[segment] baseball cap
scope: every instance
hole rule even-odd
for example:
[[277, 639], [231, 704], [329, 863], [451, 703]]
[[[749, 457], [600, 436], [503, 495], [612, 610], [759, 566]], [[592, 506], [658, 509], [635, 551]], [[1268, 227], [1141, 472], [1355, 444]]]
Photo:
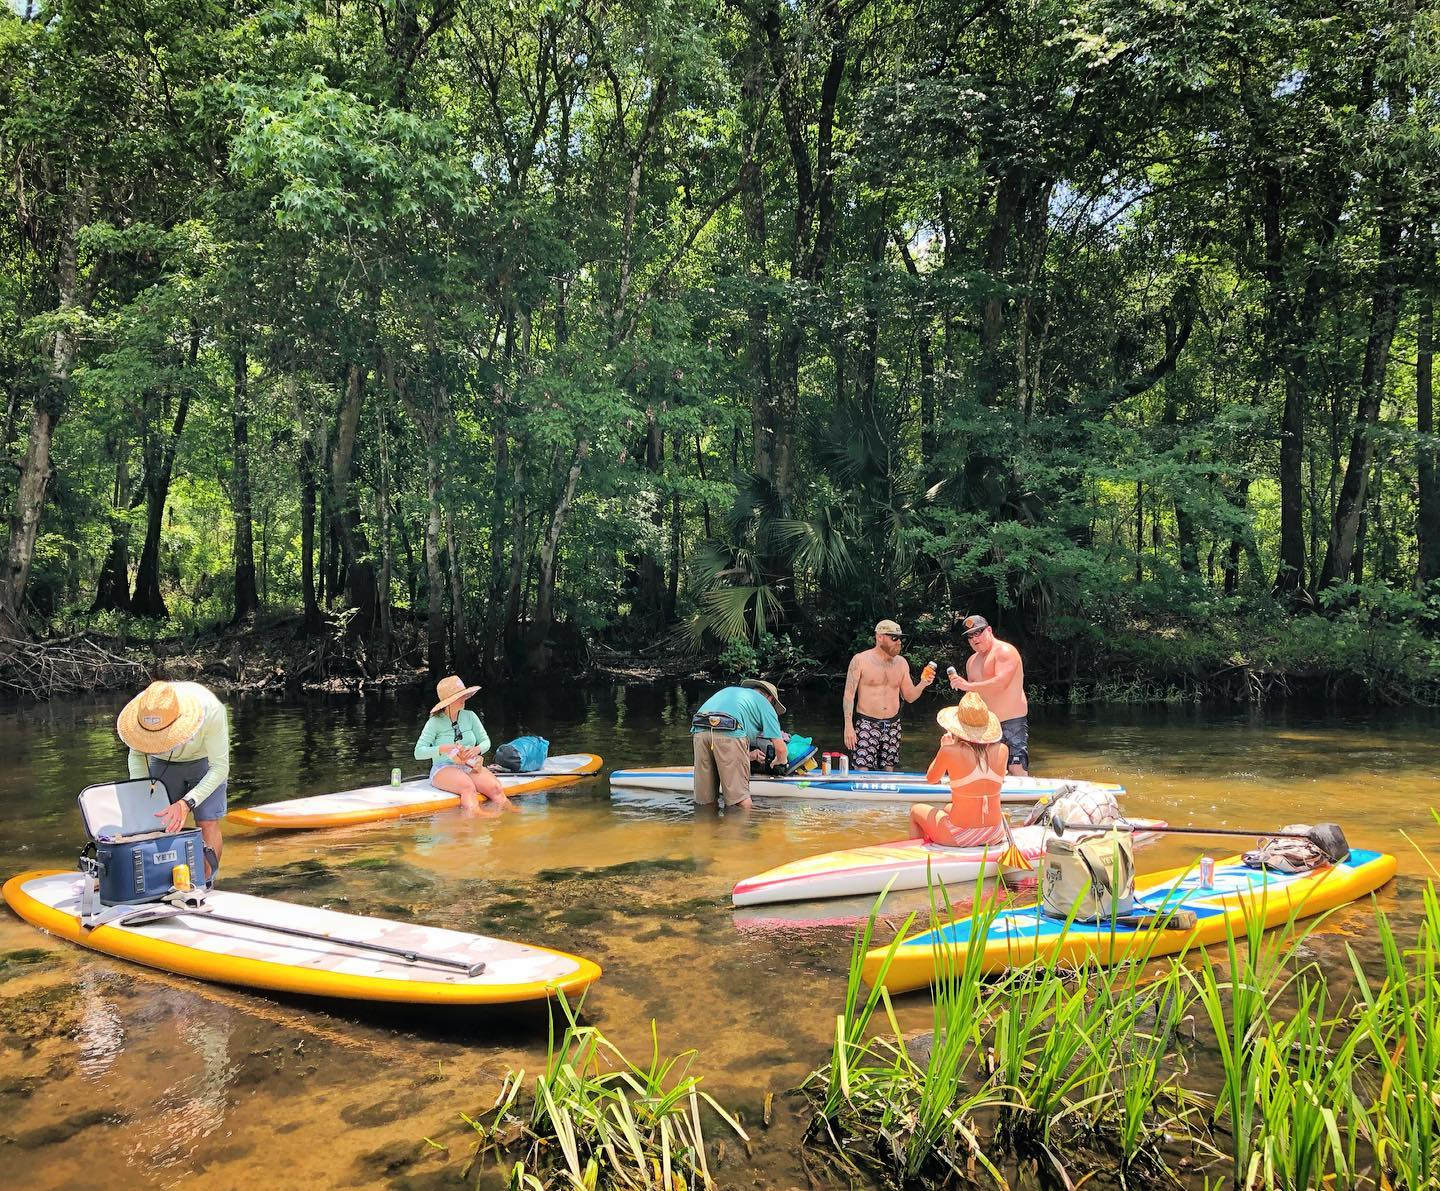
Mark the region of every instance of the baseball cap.
[[898, 637], [904, 635], [898, 623], [890, 619], [883, 619], [876, 623], [874, 629], [875, 633], [880, 634], [892, 635]]
[[983, 616], [977, 615], [966, 616], [963, 622], [963, 634], [967, 638], [991, 626]]

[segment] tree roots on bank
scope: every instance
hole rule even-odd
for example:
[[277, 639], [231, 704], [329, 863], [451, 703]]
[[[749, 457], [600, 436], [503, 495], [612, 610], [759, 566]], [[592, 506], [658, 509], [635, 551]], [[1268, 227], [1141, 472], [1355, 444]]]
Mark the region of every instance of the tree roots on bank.
[[41, 699], [99, 689], [144, 685], [148, 678], [147, 668], [139, 662], [112, 652], [89, 634], [81, 633], [70, 637], [40, 641], [29, 641], [0, 635], [0, 691]]

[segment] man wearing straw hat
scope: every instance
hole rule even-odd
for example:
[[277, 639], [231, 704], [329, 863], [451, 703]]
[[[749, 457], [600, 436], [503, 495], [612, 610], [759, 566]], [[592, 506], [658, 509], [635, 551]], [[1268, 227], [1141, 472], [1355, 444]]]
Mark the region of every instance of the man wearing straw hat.
[[785, 712], [777, 687], [769, 681], [751, 678], [738, 686], [724, 687], [703, 704], [692, 719], [694, 767], [694, 797], [697, 807], [717, 802], [718, 794], [723, 791], [726, 808], [735, 807], [748, 810], [751, 806], [750, 789], [751, 760], [765, 758], [759, 746], [766, 739], [773, 748], [776, 766], [783, 769], [788, 761], [787, 741], [777, 718]]
[[222, 853], [221, 821], [225, 815], [229, 759], [228, 717], [225, 708], [209, 689], [197, 683], [156, 681], [125, 705], [116, 720], [118, 737], [129, 747], [128, 768], [131, 779], [151, 778], [163, 784], [171, 805], [156, 815], [167, 834], [181, 830], [190, 811], [201, 833], [206, 857], [206, 882], [212, 881]]

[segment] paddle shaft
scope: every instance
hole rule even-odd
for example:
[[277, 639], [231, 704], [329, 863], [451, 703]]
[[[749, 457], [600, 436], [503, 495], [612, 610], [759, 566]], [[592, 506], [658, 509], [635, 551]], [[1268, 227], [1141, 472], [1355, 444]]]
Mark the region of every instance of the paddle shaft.
[[[1307, 840], [1312, 840], [1311, 834], [1307, 833], [1266, 830], [1262, 831], [1251, 830], [1185, 826], [1149, 826], [1139, 827], [1126, 824], [1117, 823], [1105, 826], [1103, 830], [1115, 830], [1133, 833], [1165, 833], [1211, 835], [1274, 838], [1293, 838]], [[1078, 824], [1073, 825], [1067, 824], [1066, 828], [1083, 826]]]
[[367, 941], [339, 938], [323, 933], [266, 923], [220, 914], [204, 909], [178, 909], [175, 916], [194, 916], [246, 927], [358, 949], [372, 951], [397, 957], [412, 963], [421, 962], [457, 970], [470, 977], [483, 974], [486, 965], [482, 962], [472, 964], [465, 961]]

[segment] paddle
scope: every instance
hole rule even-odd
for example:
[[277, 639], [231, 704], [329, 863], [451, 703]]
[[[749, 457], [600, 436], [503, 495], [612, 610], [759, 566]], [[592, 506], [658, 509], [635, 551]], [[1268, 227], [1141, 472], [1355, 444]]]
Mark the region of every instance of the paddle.
[[1001, 855], [998, 862], [1002, 869], [1006, 869], [1014, 871], [1022, 871], [1029, 875], [1033, 870], [1033, 866], [1016, 845], [1011, 834], [1008, 818], [1002, 812], [1001, 821], [1008, 847]]
[[[1295, 832], [1190, 826], [1166, 826], [1150, 825], [1138, 827], [1118, 823], [1099, 828], [1093, 824], [1075, 825], [1086, 830], [1117, 830], [1130, 832], [1188, 834], [1219, 836], [1240, 836], [1250, 838], [1294, 838], [1308, 841], [1320, 850], [1332, 864], [1340, 863], [1349, 856], [1350, 850], [1342, 829], [1335, 823], [1323, 823], [1310, 828], [1304, 832]], [[1059, 817], [1051, 817], [1050, 826], [1057, 836], [1063, 836], [1067, 824]]]
[[203, 907], [168, 906], [157, 906], [152, 910], [139, 910], [135, 916], [115, 920], [111, 925], [141, 926], [176, 916], [194, 916], [235, 925], [328, 943], [333, 945], [376, 952], [401, 958], [411, 963], [420, 962], [461, 971], [468, 977], [474, 977], [484, 973], [487, 965], [483, 962], [472, 963], [450, 957], [434, 955], [374, 942], [335, 937], [324, 933], [307, 931], [303, 929], [259, 922], [217, 913]]

